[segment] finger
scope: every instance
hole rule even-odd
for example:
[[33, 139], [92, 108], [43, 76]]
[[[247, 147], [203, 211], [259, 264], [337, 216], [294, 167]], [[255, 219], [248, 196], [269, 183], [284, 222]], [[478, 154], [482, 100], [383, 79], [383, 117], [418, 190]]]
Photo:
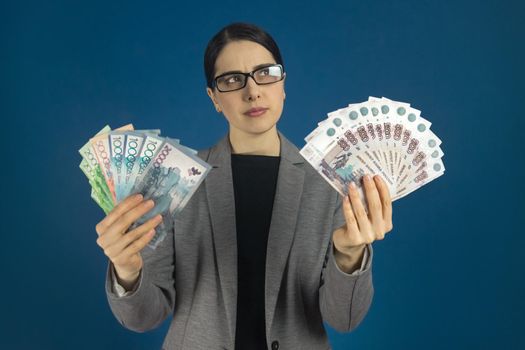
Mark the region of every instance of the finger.
[[349, 189], [349, 194], [354, 214], [357, 220], [360, 232], [365, 233], [370, 231], [370, 223], [362, 202], [357, 188], [357, 184], [351, 182]]
[[122, 215], [112, 226], [109, 230], [114, 230], [120, 234], [124, 234], [131, 225], [152, 209], [153, 209], [155, 204], [153, 200], [149, 198], [149, 200], [144, 201], [139, 205], [130, 210]]
[[141, 193], [129, 196], [121, 202], [116, 206], [111, 211], [105, 218], [96, 225], [96, 231], [99, 236], [103, 233], [123, 214], [139, 204], [140, 204], [143, 198]]
[[163, 220], [162, 216], [160, 214], [150, 219], [143, 224], [132, 230], [123, 235], [121, 238], [116, 240], [113, 244], [108, 246], [105, 250], [106, 255], [111, 258], [118, 255], [129, 245], [134, 241], [138, 239], [148, 232], [152, 229], [156, 228]]
[[392, 204], [390, 192], [388, 187], [385, 181], [378, 175], [374, 177], [376, 183], [382, 205], [383, 220], [390, 225], [390, 230], [392, 227]]
[[347, 227], [347, 230], [350, 230], [350, 232], [359, 232], [359, 228], [358, 223], [353, 210], [352, 205], [350, 201], [349, 195], [347, 195], [343, 197], [343, 210]]
[[382, 205], [380, 199], [379, 193], [374, 182], [369, 174], [364, 176], [364, 183], [366, 199], [368, 204], [368, 214], [369, 218], [372, 223], [373, 227], [376, 229], [375, 232], [379, 232], [383, 224], [383, 220]]
[[155, 229], [150, 229], [147, 233], [143, 235], [138, 239], [137, 239], [127, 246], [119, 256], [117, 256], [117, 259], [126, 259], [126, 258], [138, 253], [139, 252], [147, 245], [154, 236], [155, 234]]
[[154, 207], [154, 203], [152, 199], [144, 201], [132, 209], [120, 216], [106, 231], [107, 232], [98, 238], [104, 243], [104, 247], [114, 243], [117, 240], [124, 234], [132, 223], [136, 221], [149, 211]]

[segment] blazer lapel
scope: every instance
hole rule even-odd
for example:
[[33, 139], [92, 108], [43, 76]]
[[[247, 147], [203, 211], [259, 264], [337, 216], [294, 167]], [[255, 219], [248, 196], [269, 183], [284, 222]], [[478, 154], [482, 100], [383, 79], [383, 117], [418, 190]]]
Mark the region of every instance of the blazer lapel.
[[270, 332], [273, 321], [277, 299], [281, 285], [284, 269], [288, 259], [290, 249], [293, 241], [300, 202], [303, 190], [304, 176], [304, 170], [296, 165], [303, 163], [304, 159], [300, 155], [296, 147], [279, 132], [279, 136], [281, 141], [281, 158], [269, 233], [266, 257], [265, 300], [266, 330], [266, 334], [271, 334]]
[[[228, 134], [211, 149], [207, 162], [214, 167], [205, 180], [205, 184], [212, 226], [212, 232], [221, 288], [224, 299], [232, 343], [234, 342], [235, 325], [237, 309], [237, 249], [235, 207], [231, 166], [231, 147]], [[266, 327], [267, 335], [270, 332], [284, 269], [293, 240], [304, 179], [304, 170], [296, 165], [304, 162], [296, 147], [278, 131], [280, 142], [280, 154], [281, 158], [267, 246], [265, 288], [265, 305]]]
[[229, 327], [232, 344], [236, 341], [234, 338], [237, 302], [237, 247], [236, 230], [235, 207], [231, 166], [231, 148], [228, 133], [217, 145], [212, 148], [207, 161], [213, 168], [205, 180], [206, 191], [211, 219], [212, 225], [212, 232], [221, 288], [227, 315], [227, 323]]

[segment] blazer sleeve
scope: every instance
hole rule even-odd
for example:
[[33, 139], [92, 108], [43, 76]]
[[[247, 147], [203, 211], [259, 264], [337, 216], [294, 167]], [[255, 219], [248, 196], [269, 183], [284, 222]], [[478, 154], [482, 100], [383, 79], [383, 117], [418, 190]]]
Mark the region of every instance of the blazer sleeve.
[[137, 332], [144, 332], [158, 327], [174, 311], [175, 303], [175, 294], [174, 267], [175, 258], [173, 233], [171, 231], [154, 250], [146, 246], [141, 252], [143, 260], [143, 267], [139, 276], [139, 282], [130, 293], [120, 296], [116, 293], [113, 278], [114, 273], [112, 263], [108, 261], [105, 285], [105, 290], [110, 307], [115, 317], [124, 327]]
[[[330, 326], [340, 332], [349, 332], [355, 329], [359, 325], [366, 315], [372, 302], [374, 291], [372, 277], [372, 271], [373, 249], [371, 244], [367, 244], [364, 265], [361, 269], [351, 274], [347, 274], [341, 270], [335, 261], [333, 242], [331, 238], [330, 241], [321, 274], [319, 293], [319, 299], [320, 309], [323, 321], [327, 322]], [[345, 221], [342, 206], [342, 198], [338, 193], [332, 228], [331, 235], [335, 229], [343, 225]]]

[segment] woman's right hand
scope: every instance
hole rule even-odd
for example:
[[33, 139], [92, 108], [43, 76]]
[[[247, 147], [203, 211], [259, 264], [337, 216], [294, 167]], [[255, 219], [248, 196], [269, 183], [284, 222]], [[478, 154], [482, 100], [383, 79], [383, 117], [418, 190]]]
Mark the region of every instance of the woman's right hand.
[[154, 207], [154, 202], [150, 200], [143, 201], [143, 196], [139, 194], [128, 196], [110, 211], [105, 218], [96, 225], [96, 231], [98, 235], [97, 244], [103, 249], [104, 253], [114, 265], [119, 283], [127, 290], [134, 285], [137, 280], [143, 265], [143, 261], [140, 252], [154, 236], [155, 232], [154, 228], [162, 222], [162, 217], [160, 214], [150, 219], [141, 225], [128, 232], [127, 231], [131, 225]]

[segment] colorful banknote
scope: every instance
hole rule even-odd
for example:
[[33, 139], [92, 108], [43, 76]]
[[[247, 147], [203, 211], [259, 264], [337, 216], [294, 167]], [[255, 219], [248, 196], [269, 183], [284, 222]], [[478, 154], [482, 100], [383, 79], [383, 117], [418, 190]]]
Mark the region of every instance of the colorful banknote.
[[153, 199], [156, 206], [133, 224], [130, 230], [142, 224], [151, 218], [159, 214], [163, 215], [163, 221], [155, 229], [155, 235], [148, 244], [154, 250], [173, 228], [173, 216], [182, 210], [207, 175], [212, 167], [197, 156], [197, 151], [181, 145], [178, 139], [165, 138], [160, 136], [160, 130], [134, 130], [133, 125], [129, 124], [112, 131], [108, 125], [102, 129], [82, 147], [79, 151], [83, 159], [80, 163], [80, 167], [86, 176], [92, 188], [91, 196], [107, 215], [114, 206], [129, 196], [140, 192], [147, 199]]
[[316, 129], [305, 137], [306, 144], [299, 152], [319, 173], [327, 182], [343, 196], [348, 194], [348, 185], [353, 181], [356, 185], [362, 201], [367, 204], [361, 179], [364, 174], [380, 175], [387, 184], [393, 201], [403, 197], [444, 174], [445, 168], [442, 160], [443, 152], [440, 147], [441, 141], [430, 129], [431, 123], [421, 116], [421, 112], [406, 103], [384, 98], [369, 97], [368, 101], [351, 104], [344, 108], [328, 113], [327, 118], [319, 123]]

